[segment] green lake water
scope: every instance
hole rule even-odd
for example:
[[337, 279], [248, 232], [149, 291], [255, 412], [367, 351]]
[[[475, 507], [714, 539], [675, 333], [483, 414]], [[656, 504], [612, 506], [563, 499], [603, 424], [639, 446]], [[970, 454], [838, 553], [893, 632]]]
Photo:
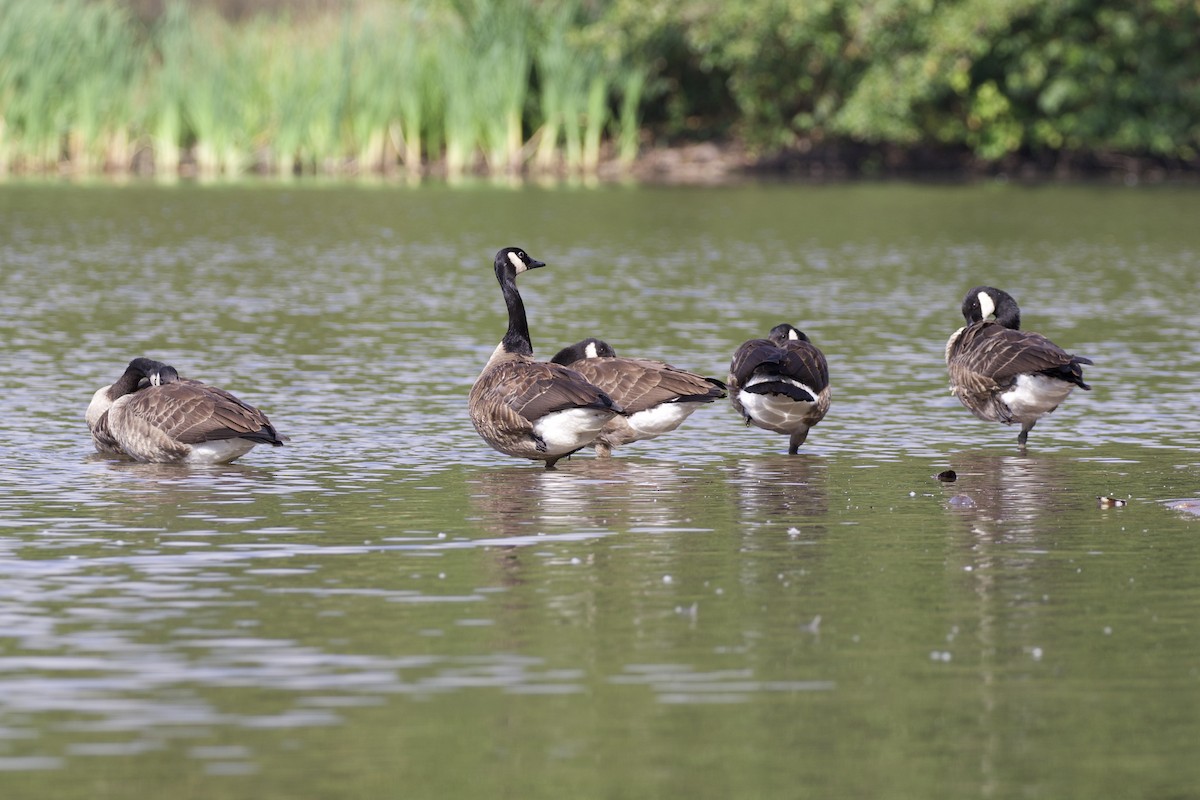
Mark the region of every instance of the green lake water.
[[[923, 798], [1200, 798], [1200, 224], [1200, 191], [1189, 188], [860, 185], [578, 189], [308, 185], [130, 186], [0, 184], [0, 797], [8, 798]], [[784, 321], [799, 325], [828, 356], [834, 395], [831, 411], [793, 458], [784, 437], [741, 425], [727, 402], [699, 411], [672, 435], [620, 448], [607, 462], [581, 452], [552, 471], [493, 452], [475, 435], [466, 413], [467, 390], [506, 328], [491, 256], [516, 244], [549, 265], [520, 279], [538, 355], [594, 334], [618, 349], [723, 378], [736, 345]], [[95, 455], [82, 418], [88, 400], [136, 355], [157, 357], [260, 406], [291, 442], [223, 467], [196, 469], [127, 463]], [[1020, 300], [1024, 326], [1095, 362], [1078, 390], [1016, 449], [1016, 429], [975, 420], [948, 392], [942, 354], [967, 289], [986, 282]]]

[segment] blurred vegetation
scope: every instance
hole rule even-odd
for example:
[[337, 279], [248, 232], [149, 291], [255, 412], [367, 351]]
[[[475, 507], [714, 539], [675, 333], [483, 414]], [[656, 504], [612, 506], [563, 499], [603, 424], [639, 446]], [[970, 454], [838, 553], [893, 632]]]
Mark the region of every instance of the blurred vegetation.
[[927, 160], [975, 167], [1023, 161], [1047, 165], [1148, 163], [1193, 170], [1200, 159], [1200, 0], [723, 0], [197, 0], [0, 0], [0, 170], [40, 171], [353, 172], [560, 174], [629, 169], [648, 146], [705, 140], [736, 143], [763, 160], [836, 156], [866, 171]]

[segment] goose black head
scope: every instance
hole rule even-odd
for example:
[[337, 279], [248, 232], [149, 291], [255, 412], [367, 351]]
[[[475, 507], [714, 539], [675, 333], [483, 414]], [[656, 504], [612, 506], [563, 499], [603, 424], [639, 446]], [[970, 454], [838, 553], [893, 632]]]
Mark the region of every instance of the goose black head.
[[163, 363], [146, 357], [137, 357], [130, 361], [121, 378], [111, 386], [109, 394], [112, 399], [138, 390], [155, 382], [155, 376], [159, 375], [162, 369], [174, 369]]
[[968, 325], [992, 318], [1001, 326], [1014, 330], [1020, 330], [1020, 311], [1017, 302], [1011, 295], [994, 287], [978, 286], [968, 292], [962, 304], [962, 314]]
[[809, 341], [807, 335], [790, 324], [784, 323], [772, 328], [768, 335], [768, 339], [777, 344], [781, 344], [787, 341]]
[[506, 247], [497, 252], [494, 263], [497, 279], [503, 283], [506, 277], [513, 278], [527, 270], [546, 266], [546, 264], [531, 257], [520, 247]]
[[175, 382], [179, 379], [179, 375], [177, 371], [172, 365], [161, 364], [158, 369], [151, 373], [148, 377], [152, 385], [163, 385]]
[[151, 374], [156, 372], [166, 365], [162, 362], [157, 361], [146, 357], [137, 357], [130, 361], [126, 371], [137, 372], [143, 377], [149, 378]]
[[565, 366], [587, 358], [612, 357], [616, 356], [615, 350], [608, 344], [602, 340], [591, 337], [564, 348], [557, 353], [550, 361]]

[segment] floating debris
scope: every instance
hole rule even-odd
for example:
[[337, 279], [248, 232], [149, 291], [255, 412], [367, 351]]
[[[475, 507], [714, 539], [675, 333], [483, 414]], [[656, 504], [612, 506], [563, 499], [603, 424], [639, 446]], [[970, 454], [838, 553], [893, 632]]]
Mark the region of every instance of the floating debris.
[[947, 469], [933, 476], [939, 481], [949, 483], [957, 481], [957, 473], [952, 469]]
[[958, 508], [974, 508], [977, 504], [970, 496], [963, 494], [959, 494], [950, 498], [948, 502], [950, 506]]
[[1167, 504], [1168, 507], [1194, 516], [1200, 516], [1200, 500], [1196, 499], [1182, 499], [1184, 500], [1169, 501]]
[[688, 607], [680, 606], [675, 606], [675, 614], [686, 617], [694, 621], [698, 618], [698, 603], [694, 602]]
[[1117, 508], [1127, 506], [1127, 500], [1109, 496], [1101, 496], [1097, 498], [1100, 509], [1101, 508]]

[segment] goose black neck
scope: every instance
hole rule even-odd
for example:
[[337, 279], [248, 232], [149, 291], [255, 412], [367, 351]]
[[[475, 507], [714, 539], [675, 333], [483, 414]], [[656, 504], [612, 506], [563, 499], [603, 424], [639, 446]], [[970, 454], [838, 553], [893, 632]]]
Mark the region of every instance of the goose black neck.
[[117, 381], [112, 384], [108, 391], [108, 395], [110, 399], [115, 400], [120, 397], [130, 394], [136, 391], [142, 378], [145, 377], [144, 373], [138, 366], [131, 364]]
[[533, 356], [533, 351], [524, 304], [516, 285], [515, 276], [505, 274], [500, 280], [502, 291], [507, 307], [509, 319], [508, 329], [501, 343], [505, 351], [517, 355]]
[[994, 313], [995, 321], [1003, 327], [1013, 330], [1020, 330], [1020, 309], [1014, 298], [1008, 294], [1002, 293], [996, 298], [997, 304]]

